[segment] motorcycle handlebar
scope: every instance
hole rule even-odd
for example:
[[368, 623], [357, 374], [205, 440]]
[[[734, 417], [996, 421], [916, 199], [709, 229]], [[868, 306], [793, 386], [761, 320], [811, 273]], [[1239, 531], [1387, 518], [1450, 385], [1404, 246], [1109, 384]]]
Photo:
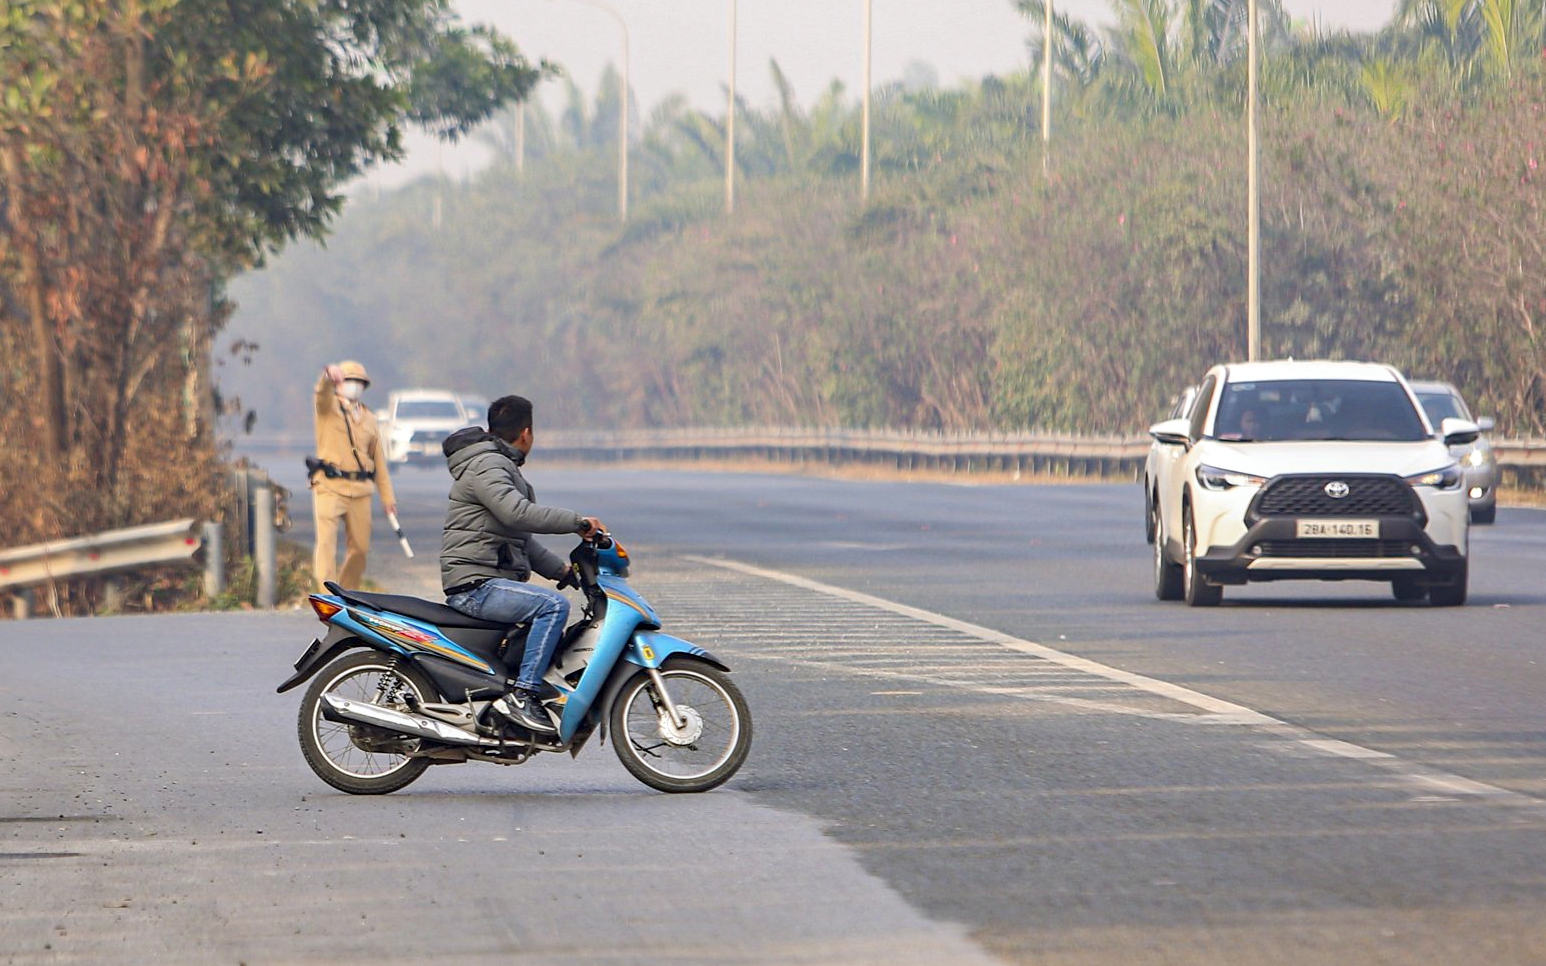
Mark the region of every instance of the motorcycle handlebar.
[[597, 578], [597, 551], [611, 548], [613, 544], [610, 534], [603, 530], [598, 530], [587, 536], [583, 536], [571, 552], [570, 558], [578, 577], [577, 587], [588, 592], [596, 586]]

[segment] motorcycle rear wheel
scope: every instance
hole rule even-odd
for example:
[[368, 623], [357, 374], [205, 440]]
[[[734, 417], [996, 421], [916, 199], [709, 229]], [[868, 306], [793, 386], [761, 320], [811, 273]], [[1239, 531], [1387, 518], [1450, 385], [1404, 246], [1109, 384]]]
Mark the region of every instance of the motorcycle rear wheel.
[[[330, 721], [322, 716], [322, 694], [334, 691], [354, 700], [379, 704], [384, 679], [392, 678], [385, 688], [391, 698], [385, 706], [404, 711], [407, 707], [396, 695], [411, 689], [422, 703], [438, 700], [433, 685], [421, 671], [410, 665], [392, 666], [392, 660], [379, 652], [367, 650], [348, 653], [325, 667], [312, 681], [301, 703], [298, 719], [299, 739], [304, 758], [315, 773], [328, 784], [350, 794], [385, 794], [401, 789], [420, 777], [430, 764], [429, 759], [410, 757], [404, 752], [417, 749], [417, 738], [394, 740], [391, 732], [369, 726]], [[363, 747], [372, 743], [384, 746], [380, 751]]]
[[664, 792], [702, 792], [718, 786], [734, 775], [747, 758], [752, 736], [752, 724], [745, 698], [724, 671], [692, 658], [671, 658], [665, 661], [660, 672], [672, 701], [687, 719], [685, 726], [672, 722], [648, 673], [641, 670], [625, 683], [610, 711], [610, 726], [615, 750], [624, 767], [642, 783]]

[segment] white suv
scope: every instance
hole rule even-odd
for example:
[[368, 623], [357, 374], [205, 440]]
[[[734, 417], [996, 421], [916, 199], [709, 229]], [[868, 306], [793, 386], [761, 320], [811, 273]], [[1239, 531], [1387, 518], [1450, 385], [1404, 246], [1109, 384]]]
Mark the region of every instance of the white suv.
[[1398, 600], [1429, 598], [1434, 605], [1458, 605], [1466, 601], [1469, 511], [1463, 473], [1447, 447], [1474, 440], [1481, 430], [1469, 420], [1445, 419], [1436, 433], [1401, 374], [1389, 366], [1362, 363], [1289, 361], [1216, 366], [1205, 375], [1188, 417], [1156, 423], [1149, 432], [1162, 446], [1179, 448], [1174, 458], [1159, 460], [1152, 494], [1155, 594], [1162, 600], [1184, 599], [1194, 607], [1218, 604], [1225, 586], [1278, 579], [1359, 579], [1389, 581]]
[[458, 395], [447, 390], [425, 389], [409, 389], [390, 393], [386, 408], [377, 415], [385, 427], [387, 458], [390, 463], [399, 465], [414, 461], [437, 462], [442, 460], [441, 443], [452, 433], [469, 425], [470, 421]]

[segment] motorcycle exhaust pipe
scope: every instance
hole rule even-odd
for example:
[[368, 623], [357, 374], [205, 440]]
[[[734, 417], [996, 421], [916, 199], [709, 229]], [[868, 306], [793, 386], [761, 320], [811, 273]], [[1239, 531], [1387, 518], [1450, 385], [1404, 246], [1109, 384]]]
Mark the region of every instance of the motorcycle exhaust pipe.
[[502, 746], [498, 740], [475, 735], [445, 722], [421, 715], [410, 714], [364, 702], [350, 700], [331, 693], [323, 693], [322, 717], [335, 722], [365, 724], [404, 734], [412, 735], [451, 745], [497, 748]]

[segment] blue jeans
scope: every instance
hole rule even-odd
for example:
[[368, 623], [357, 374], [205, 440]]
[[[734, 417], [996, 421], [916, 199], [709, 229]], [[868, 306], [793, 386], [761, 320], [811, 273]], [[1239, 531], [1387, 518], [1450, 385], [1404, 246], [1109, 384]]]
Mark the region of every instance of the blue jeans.
[[455, 610], [483, 621], [508, 624], [530, 623], [516, 686], [536, 692], [560, 640], [570, 611], [568, 599], [557, 590], [501, 578], [493, 578], [469, 591], [447, 598], [447, 604]]

